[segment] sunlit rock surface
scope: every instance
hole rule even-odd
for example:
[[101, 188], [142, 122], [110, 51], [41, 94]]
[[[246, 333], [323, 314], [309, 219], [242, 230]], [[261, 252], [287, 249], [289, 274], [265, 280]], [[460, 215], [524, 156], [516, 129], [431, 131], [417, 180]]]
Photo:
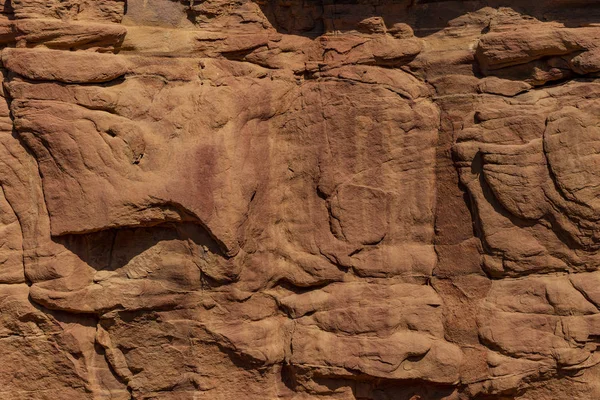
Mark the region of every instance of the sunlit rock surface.
[[3, 84], [0, 117], [0, 400], [238, 399], [505, 400], [600, 399], [600, 4], [594, 1], [298, 0], [0, 0], [0, 37]]

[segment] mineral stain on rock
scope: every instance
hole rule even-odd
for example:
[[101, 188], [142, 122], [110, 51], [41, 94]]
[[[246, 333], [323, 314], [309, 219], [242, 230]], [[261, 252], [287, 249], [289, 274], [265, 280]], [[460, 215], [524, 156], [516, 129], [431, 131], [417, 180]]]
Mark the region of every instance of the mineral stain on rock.
[[600, 398], [600, 55], [600, 3], [582, 0], [502, 1], [387, 0], [0, 0], [1, 91], [0, 113], [0, 400], [240, 399], [485, 400], [594, 400]]

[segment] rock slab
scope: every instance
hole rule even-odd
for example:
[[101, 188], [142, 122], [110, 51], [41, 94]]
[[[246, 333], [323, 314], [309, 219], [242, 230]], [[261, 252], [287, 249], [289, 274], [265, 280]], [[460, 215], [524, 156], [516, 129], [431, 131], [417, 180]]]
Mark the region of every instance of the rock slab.
[[357, 1], [237, 0], [0, 0], [0, 70], [3, 80], [0, 109], [0, 400], [33, 400], [364, 399], [375, 400], [595, 400], [600, 395], [600, 4], [573, 0], [524, 1], [364, 0]]

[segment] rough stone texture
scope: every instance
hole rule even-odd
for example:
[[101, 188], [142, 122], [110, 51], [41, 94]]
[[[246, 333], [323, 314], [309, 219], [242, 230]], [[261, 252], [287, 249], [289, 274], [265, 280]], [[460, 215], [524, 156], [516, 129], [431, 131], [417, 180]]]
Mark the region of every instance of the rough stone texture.
[[0, 0], [0, 38], [3, 85], [0, 102], [0, 400], [370, 399], [375, 400], [594, 400], [600, 397], [600, 3], [590, 0], [491, 1], [405, 0]]

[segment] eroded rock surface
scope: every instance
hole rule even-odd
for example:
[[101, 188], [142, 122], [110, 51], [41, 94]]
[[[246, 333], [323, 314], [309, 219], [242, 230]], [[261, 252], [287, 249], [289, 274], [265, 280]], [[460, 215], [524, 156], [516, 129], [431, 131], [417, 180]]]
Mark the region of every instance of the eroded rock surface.
[[382, 1], [134, 0], [0, 0], [0, 37], [3, 84], [0, 117], [0, 399], [400, 399], [413, 400], [600, 399], [600, 44], [600, 6], [592, 1], [470, 1], [416, 0]]

